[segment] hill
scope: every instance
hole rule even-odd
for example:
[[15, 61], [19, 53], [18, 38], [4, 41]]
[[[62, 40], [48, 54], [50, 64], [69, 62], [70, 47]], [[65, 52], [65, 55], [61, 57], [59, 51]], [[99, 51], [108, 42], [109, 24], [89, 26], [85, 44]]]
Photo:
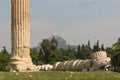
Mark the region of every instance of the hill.
[[[50, 41], [51, 41], [53, 37], [58, 41], [58, 46], [57, 46], [59, 50], [61, 48], [66, 50], [67, 49], [70, 47], [72, 49], [77, 49], [77, 47], [78, 46], [74, 45], [67, 44], [67, 41], [65, 39], [58, 35], [54, 34], [52, 35], [48, 38], [46, 38]], [[39, 42], [36, 48], [35, 46], [36, 51], [37, 50], [38, 53], [41, 47], [41, 42]]]

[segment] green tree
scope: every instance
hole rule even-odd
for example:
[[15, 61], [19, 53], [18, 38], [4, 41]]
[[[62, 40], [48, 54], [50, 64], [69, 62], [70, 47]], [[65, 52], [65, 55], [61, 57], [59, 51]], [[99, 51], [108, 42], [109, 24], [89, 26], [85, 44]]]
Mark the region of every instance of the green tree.
[[2, 50], [0, 53], [0, 71], [5, 71], [7, 65], [8, 65], [10, 57], [10, 55], [4, 46]]
[[68, 58], [71, 59], [76, 59], [76, 53], [75, 49], [71, 49], [70, 46], [67, 51], [66, 56], [70, 57]]
[[99, 41], [99, 39], [93, 47], [93, 52], [101, 51], [100, 50]]
[[79, 44], [77, 48], [76, 58], [79, 59], [81, 58], [81, 46]]
[[89, 45], [83, 45], [82, 48], [82, 55], [81, 59], [87, 59], [91, 58], [91, 53], [92, 53], [89, 47], [87, 46]]
[[88, 40], [88, 45], [87, 45], [90, 50], [91, 50], [91, 47], [90, 40]]
[[60, 51], [62, 52], [62, 57], [63, 61], [70, 60], [70, 57], [68, 56], [67, 55], [68, 50], [62, 49], [61, 47]]
[[35, 64], [37, 64], [37, 62], [39, 59], [39, 55], [36, 50], [35, 48], [30, 48], [30, 55], [32, 59], [32, 62]]
[[2, 53], [9, 54], [8, 51], [7, 51], [5, 46], [3, 46]]
[[111, 57], [112, 57], [114, 52], [113, 53], [113, 48], [112, 47], [108, 47], [104, 50], [106, 51], [108, 56]]
[[117, 67], [118, 69], [120, 66], [120, 37], [117, 42], [114, 44], [113, 43], [113, 48], [114, 54], [113, 54], [111, 62], [113, 66]]
[[48, 63], [52, 64], [58, 61], [63, 61], [64, 57], [63, 59], [63, 55], [62, 51], [57, 48], [58, 46], [58, 42], [55, 38], [54, 36], [51, 40], [45, 39], [43, 40], [41, 46], [45, 54], [44, 58], [46, 65]]
[[49, 58], [51, 50], [51, 45], [49, 40], [48, 39], [44, 39], [41, 44], [41, 46], [43, 50], [45, 53], [45, 63], [48, 63], [49, 62]]
[[56, 62], [61, 61], [65, 61], [63, 59], [62, 52], [59, 50], [55, 50], [51, 51], [51, 53], [49, 57], [49, 64], [54, 64]]
[[38, 62], [37, 60], [36, 65], [40, 65], [44, 64], [45, 60], [45, 54], [42, 48], [41, 47], [39, 51], [38, 55], [39, 53], [38, 58]]
[[104, 44], [102, 44], [101, 49], [103, 51], [105, 51]]
[[57, 49], [58, 43], [59, 42], [55, 39], [54, 35], [50, 43], [51, 47], [52, 51], [53, 50]]

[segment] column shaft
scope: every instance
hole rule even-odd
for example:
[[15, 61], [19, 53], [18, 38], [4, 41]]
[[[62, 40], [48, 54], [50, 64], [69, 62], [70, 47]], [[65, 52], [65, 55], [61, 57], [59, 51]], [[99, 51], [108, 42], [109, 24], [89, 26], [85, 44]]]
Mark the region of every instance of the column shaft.
[[12, 57], [20, 57], [20, 58], [24, 57], [28, 57], [30, 52], [29, 50], [30, 46], [30, 11], [29, 0], [12, 0], [12, 22], [11, 26], [12, 26], [11, 30], [12, 34], [12, 41], [11, 39], [12, 43]]
[[30, 0], [11, 0], [11, 50], [12, 48], [11, 52], [12, 50], [11, 54], [10, 63], [9, 65], [8, 63], [7, 70], [14, 71], [14, 70], [19, 71], [25, 71], [29, 70], [33, 71], [37, 71], [37, 67], [35, 65], [34, 66], [30, 57]]

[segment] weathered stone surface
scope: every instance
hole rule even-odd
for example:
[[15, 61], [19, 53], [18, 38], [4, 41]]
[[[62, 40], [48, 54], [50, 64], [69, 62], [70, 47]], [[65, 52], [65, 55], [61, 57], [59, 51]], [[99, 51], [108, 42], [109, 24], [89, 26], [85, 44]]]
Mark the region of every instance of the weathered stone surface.
[[30, 57], [30, 0], [11, 0], [11, 45], [12, 43], [11, 49], [12, 49], [10, 61], [9, 65], [7, 66], [7, 70], [12, 71], [22, 71], [22, 72], [30, 70], [28, 71], [37, 71], [37, 67], [35, 65], [34, 66]]
[[98, 70], [102, 67], [104, 67], [110, 65], [110, 61], [112, 60], [108, 57], [107, 58], [107, 53], [103, 51], [98, 51], [100, 52], [93, 53], [92, 58], [93, 59], [79, 60], [73, 60], [62, 62], [57, 62], [54, 66], [54, 70], [69, 71], [89, 71], [87, 70], [93, 71]]
[[90, 70], [93, 70], [91, 71], [96, 70], [97, 70], [101, 67], [103, 66], [110, 65], [110, 61], [112, 60], [108, 57], [107, 58], [107, 53], [104, 51], [98, 51], [100, 52], [93, 53], [92, 58], [92, 66]]
[[39, 70], [40, 71], [53, 70], [53, 65], [47, 64], [45, 65], [38, 65], [37, 67]]

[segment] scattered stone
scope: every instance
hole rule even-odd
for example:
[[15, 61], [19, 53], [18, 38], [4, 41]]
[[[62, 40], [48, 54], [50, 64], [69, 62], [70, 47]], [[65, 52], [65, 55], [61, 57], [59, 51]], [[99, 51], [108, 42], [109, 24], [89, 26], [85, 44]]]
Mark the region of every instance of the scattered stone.
[[107, 53], [104, 51], [98, 51], [100, 52], [93, 53], [92, 58], [93, 59], [79, 60], [73, 60], [62, 62], [58, 62], [54, 64], [53, 69], [59, 71], [92, 71], [101, 70], [102, 66], [104, 70], [108, 70], [109, 65], [110, 67], [110, 62], [111, 60], [108, 56], [107, 58]]

